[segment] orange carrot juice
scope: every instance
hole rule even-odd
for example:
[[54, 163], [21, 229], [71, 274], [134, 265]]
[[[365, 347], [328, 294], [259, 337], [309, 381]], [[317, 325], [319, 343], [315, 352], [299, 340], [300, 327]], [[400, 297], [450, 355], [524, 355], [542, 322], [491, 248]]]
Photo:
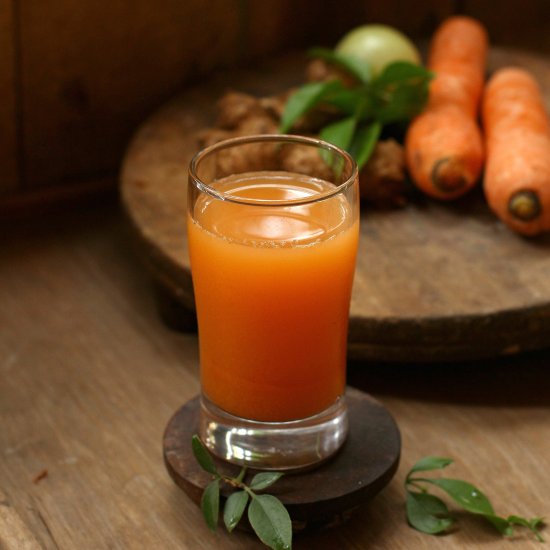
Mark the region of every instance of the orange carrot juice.
[[227, 177], [211, 185], [216, 191], [255, 203], [230, 202], [204, 194], [196, 202], [193, 215], [188, 217], [188, 235], [194, 288], [198, 315], [202, 390], [208, 399], [225, 411], [240, 417], [262, 421], [284, 421], [306, 418], [322, 411], [334, 404], [345, 389], [346, 348], [349, 307], [358, 240], [358, 218], [343, 194], [299, 206], [273, 205], [272, 201], [309, 200], [334, 188], [332, 184], [297, 174], [285, 172], [256, 172]]

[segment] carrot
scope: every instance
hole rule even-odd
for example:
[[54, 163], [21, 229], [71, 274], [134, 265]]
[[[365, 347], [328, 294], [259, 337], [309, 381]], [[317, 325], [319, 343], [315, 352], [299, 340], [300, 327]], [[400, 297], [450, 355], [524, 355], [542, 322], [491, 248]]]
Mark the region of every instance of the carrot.
[[482, 115], [486, 135], [487, 157], [484, 181], [484, 191], [490, 207], [502, 221], [517, 232], [527, 235], [533, 235], [550, 230], [550, 124], [539, 86], [533, 77], [526, 70], [515, 68], [503, 68], [496, 72], [487, 84], [482, 103]]
[[430, 85], [429, 100], [426, 109], [412, 121], [407, 132], [405, 143], [406, 160], [409, 172], [416, 185], [427, 194], [440, 199], [453, 199], [466, 193], [478, 180], [483, 166], [484, 150], [481, 132], [477, 122], [477, 114], [483, 88], [488, 42], [487, 34], [480, 22], [468, 17], [456, 16], [447, 19], [437, 30], [431, 43], [428, 66], [436, 75]]

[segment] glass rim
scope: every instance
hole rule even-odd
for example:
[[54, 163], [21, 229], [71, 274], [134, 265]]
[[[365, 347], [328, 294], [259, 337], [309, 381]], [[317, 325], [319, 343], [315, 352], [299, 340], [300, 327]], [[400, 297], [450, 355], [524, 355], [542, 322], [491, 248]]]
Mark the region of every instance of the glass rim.
[[[283, 205], [296, 206], [314, 203], [333, 197], [341, 193], [354, 184], [358, 177], [358, 168], [356, 162], [349, 153], [337, 146], [318, 138], [297, 135], [283, 134], [256, 134], [247, 136], [240, 136], [222, 140], [201, 150], [194, 155], [189, 165], [188, 174], [198, 189], [217, 199], [227, 202], [238, 204], [256, 206], [279, 206]], [[221, 192], [203, 181], [197, 174], [198, 165], [203, 159], [214, 152], [238, 145], [242, 145], [259, 142], [275, 142], [301, 144], [326, 150], [338, 155], [351, 165], [351, 174], [344, 182], [338, 185], [334, 184], [334, 188], [305, 198], [276, 200], [245, 198]], [[314, 178], [322, 181], [322, 178]]]

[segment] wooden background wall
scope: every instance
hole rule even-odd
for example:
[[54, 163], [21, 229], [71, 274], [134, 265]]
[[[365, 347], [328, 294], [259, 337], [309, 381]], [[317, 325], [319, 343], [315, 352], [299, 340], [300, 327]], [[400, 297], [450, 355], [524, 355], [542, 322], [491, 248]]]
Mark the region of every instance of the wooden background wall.
[[434, 0], [423, 1], [371, 0], [261, 0], [113, 0], [107, 4], [90, 0], [0, 0], [0, 207], [0, 211], [30, 202], [39, 203], [77, 193], [87, 193], [115, 185], [117, 171], [125, 148], [134, 130], [148, 114], [188, 84], [218, 68], [241, 63], [282, 50], [317, 44], [330, 45], [349, 28], [365, 22], [381, 22], [397, 26], [414, 38], [429, 36], [440, 20], [454, 12], [466, 12], [479, 18], [488, 26], [493, 42], [550, 51], [550, 1]]

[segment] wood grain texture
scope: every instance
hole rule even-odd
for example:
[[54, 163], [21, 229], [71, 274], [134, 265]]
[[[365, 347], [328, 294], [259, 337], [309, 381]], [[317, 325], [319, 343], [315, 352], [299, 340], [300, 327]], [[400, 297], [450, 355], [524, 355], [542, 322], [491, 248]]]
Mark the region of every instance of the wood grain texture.
[[[550, 50], [547, 1], [543, 0], [506, 0], [497, 11], [489, 3], [452, 0], [427, 0], [415, 3], [346, 0], [328, 6], [313, 0], [217, 0], [207, 3], [202, 0], [162, 0], [154, 4], [145, 0], [130, 3], [117, 0], [110, 5], [107, 13], [100, 4], [87, 0], [79, 2], [78, 11], [68, 0], [46, 0], [42, 2], [4, 0], [0, 6], [0, 200], [15, 194], [35, 205], [39, 201], [53, 201], [68, 188], [89, 187], [93, 182], [115, 176], [125, 147], [133, 131], [147, 115], [188, 83], [197, 81], [217, 68], [293, 48], [316, 44], [330, 46], [350, 28], [363, 23], [380, 22], [396, 26], [415, 38], [426, 39], [442, 19], [458, 9], [478, 17], [486, 23], [496, 43], [538, 48], [541, 52]], [[42, 187], [54, 187], [62, 192], [45, 195], [35, 191]], [[18, 93], [14, 91], [14, 70], [17, 76]]]
[[460, 11], [482, 21], [487, 28], [491, 42], [497, 45], [513, 45], [517, 47], [529, 49], [536, 52], [547, 53], [550, 49], [550, 4], [543, 0], [508, 0], [499, 4], [499, 8], [495, 9], [494, 3], [475, 0], [460, 0]]
[[[419, 197], [404, 209], [391, 211], [375, 211], [366, 206], [361, 213], [361, 238], [351, 311], [349, 350], [351, 357], [415, 361], [485, 357], [550, 346], [550, 235], [529, 241], [510, 232], [490, 212], [478, 190], [466, 198], [451, 204], [442, 204]], [[303, 58], [292, 56], [277, 59], [256, 69], [220, 75], [207, 83], [188, 91], [145, 122], [131, 144], [122, 169], [122, 192], [124, 204], [143, 247], [142, 252], [159, 283], [185, 308], [193, 308], [193, 297], [185, 229], [186, 187], [186, 166], [197, 148], [196, 131], [213, 123], [215, 100], [232, 84], [255, 95], [278, 92], [302, 79]], [[495, 49], [490, 56], [490, 70], [508, 64], [522, 65], [537, 75], [550, 108], [550, 66], [546, 58], [515, 50]]]
[[[25, 170], [27, 187], [47, 186], [79, 182], [114, 174], [131, 133], [144, 116], [180, 89], [184, 83], [199, 79], [215, 68], [230, 65], [304, 42], [312, 34], [314, 16], [321, 11], [311, 0], [300, 0], [294, 3], [273, 1], [257, 3], [244, 0], [213, 0], [207, 3], [202, 0], [165, 0], [154, 4], [146, 0], [129, 3], [120, 1], [112, 2], [107, 13], [103, 6], [91, 0], [82, 0], [77, 10], [68, 0], [50, 0], [38, 3], [20, 2], [21, 70]], [[297, 13], [310, 9], [312, 17], [291, 17], [291, 3]]]
[[15, 0], [4, 0], [0, 5], [0, 147], [0, 197], [17, 187], [18, 181], [18, 169], [17, 162], [18, 152], [16, 92], [16, 37]]
[[362, 23], [380, 23], [395, 27], [412, 38], [423, 39], [432, 35], [436, 27], [446, 18], [456, 12], [456, 0], [424, 0], [420, 2], [401, 2], [393, 0], [382, 2], [374, 1], [352, 2], [359, 12], [358, 17]]
[[23, 522], [5, 495], [0, 490], [0, 547], [6, 550], [40, 550], [40, 547], [36, 539], [30, 530]]
[[[148, 279], [142, 271], [122, 214], [115, 208], [91, 210], [61, 214], [30, 226], [11, 225], [0, 230], [0, 477], [0, 547], [20, 549], [20, 540], [36, 540], [40, 548], [70, 550], [162, 548], [168, 550], [261, 549], [255, 539], [243, 533], [209, 532], [196, 505], [177, 488], [166, 473], [162, 457], [162, 433], [172, 413], [199, 391], [197, 337], [167, 331], [158, 318]], [[418, 533], [406, 526], [402, 483], [408, 469], [418, 458], [430, 454], [454, 457], [457, 461], [446, 474], [475, 482], [488, 494], [499, 513], [550, 516], [550, 386], [550, 352], [480, 363], [463, 363], [456, 365], [385, 365], [369, 362], [349, 365], [348, 383], [374, 395], [390, 410], [401, 430], [403, 441], [401, 465], [394, 480], [368, 505], [360, 508], [347, 523], [334, 529], [295, 538], [295, 549], [394, 550], [483, 548], [489, 550], [506, 548], [541, 549], [531, 536], [520, 531], [509, 544], [480, 520], [457, 513], [459, 524], [453, 533], [440, 539]], [[37, 483], [32, 480], [46, 468], [49, 474]]]
[[142, 113], [151, 109], [169, 95], [176, 85], [213, 67], [234, 60], [239, 29], [237, 3], [218, 0], [211, 2], [207, 11], [198, 0], [163, 2], [161, 6], [142, 0], [134, 2], [112, 2], [107, 14], [103, 6], [90, 0], [80, 1], [78, 9], [65, 0], [49, 0], [37, 3], [20, 2], [20, 17], [23, 126], [25, 138], [26, 185], [32, 187], [50, 185], [102, 176], [114, 172], [132, 128], [137, 124]]

